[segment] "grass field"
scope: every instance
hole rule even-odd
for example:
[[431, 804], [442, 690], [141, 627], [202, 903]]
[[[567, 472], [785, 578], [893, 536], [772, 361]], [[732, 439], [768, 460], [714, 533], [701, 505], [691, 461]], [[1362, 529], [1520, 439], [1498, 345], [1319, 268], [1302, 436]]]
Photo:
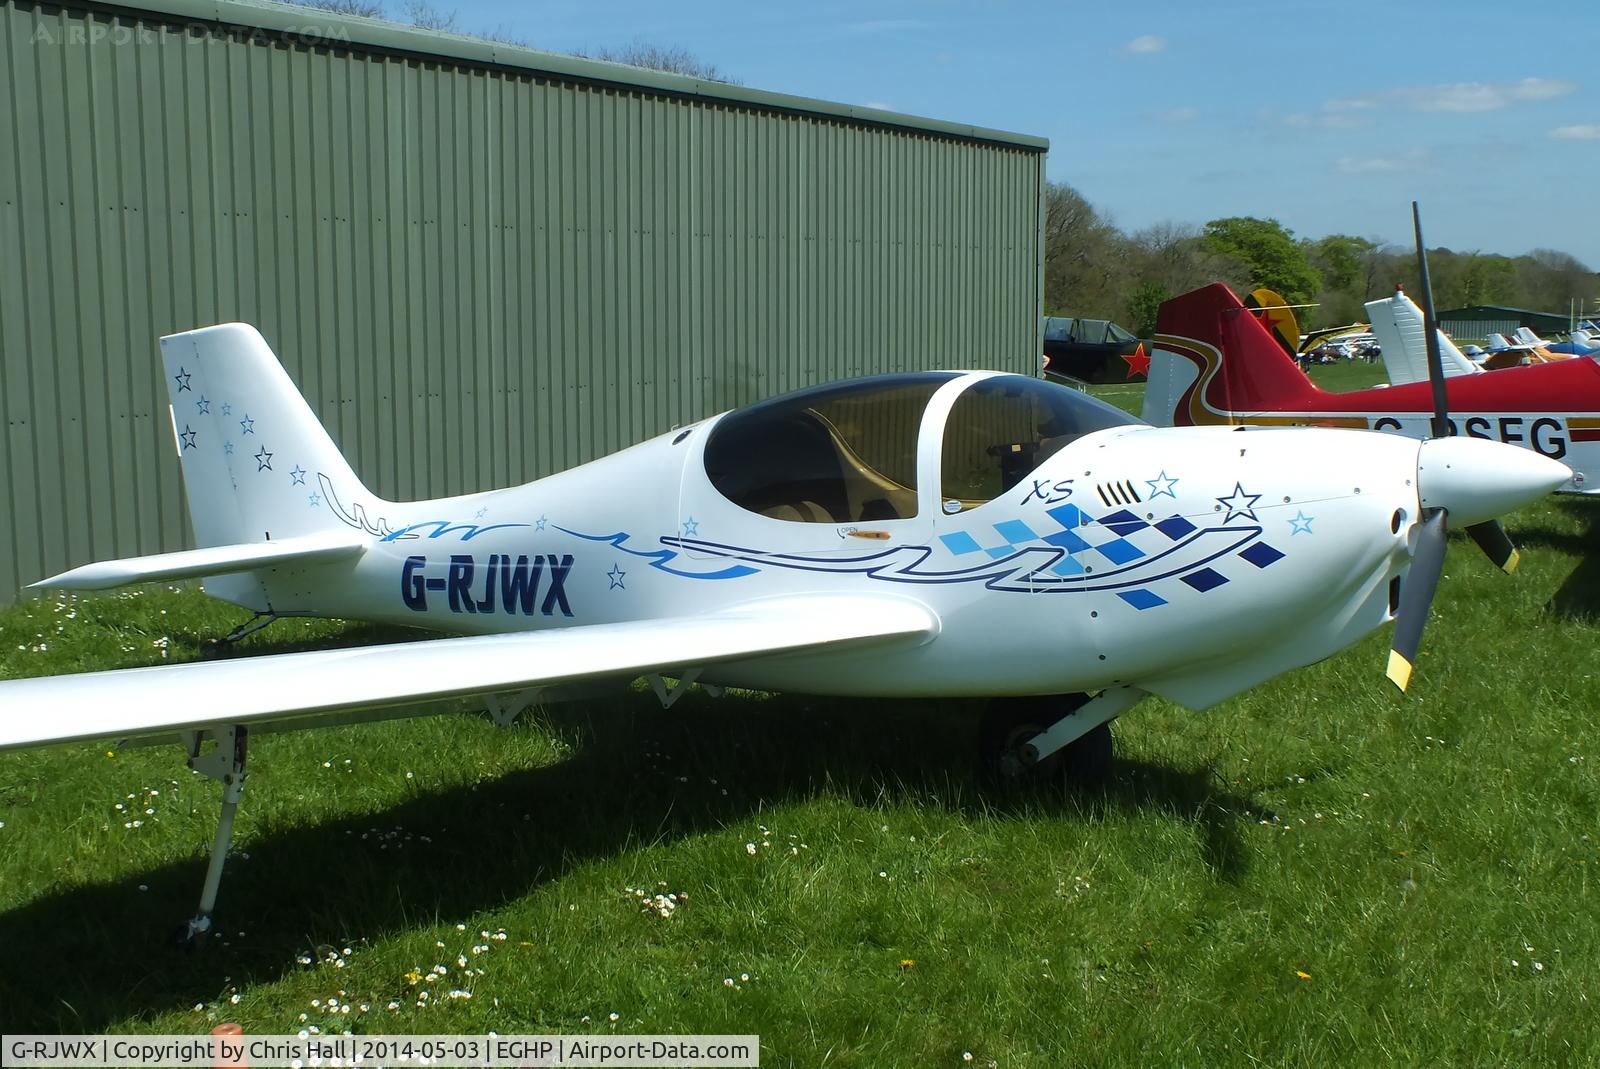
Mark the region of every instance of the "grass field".
[[[504, 731], [476, 713], [257, 738], [219, 910], [222, 937], [193, 957], [169, 949], [169, 929], [192, 912], [218, 807], [218, 786], [185, 771], [175, 747], [115, 751], [88, 745], [0, 755], [0, 1010], [6, 1031], [194, 1031], [235, 1020], [248, 1031], [760, 1033], [763, 1066], [1583, 1065], [1600, 1063], [1599, 752], [1596, 742], [1600, 503], [1552, 498], [1509, 519], [1525, 560], [1515, 578], [1497, 574], [1468, 541], [1454, 539], [1411, 693], [1402, 697], [1382, 676], [1388, 633], [1199, 715], [1151, 699], [1117, 723], [1119, 771], [1094, 793], [985, 794], [973, 772], [977, 703], [863, 702], [696, 692], [665, 713], [647, 691], [547, 710]], [[21, 676], [183, 659], [239, 617], [193, 592], [154, 588], [132, 595], [28, 601], [0, 614], [0, 675]], [[282, 622], [246, 642], [252, 653], [391, 636], [332, 623]], [[1096, 391], [1136, 408], [1137, 387]]]

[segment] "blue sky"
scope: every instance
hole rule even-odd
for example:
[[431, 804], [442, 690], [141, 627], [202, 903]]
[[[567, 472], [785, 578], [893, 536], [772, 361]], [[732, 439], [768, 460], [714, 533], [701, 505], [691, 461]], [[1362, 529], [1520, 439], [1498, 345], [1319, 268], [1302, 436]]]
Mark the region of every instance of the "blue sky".
[[1165, 221], [1195, 223], [1239, 213], [1275, 217], [1301, 236], [1347, 233], [1401, 243], [1409, 242], [1409, 201], [1421, 200], [1429, 245], [1518, 255], [1538, 246], [1562, 249], [1600, 270], [1600, 11], [1595, 0], [1413, 2], [1360, 0], [1041, 2], [1025, 0], [872, 0], [783, 5], [725, 0], [553, 0], [529, 5], [500, 0], [459, 0], [462, 31], [504, 29], [563, 52], [640, 42], [681, 46], [752, 87], [1048, 136], [1050, 177], [1072, 184], [1125, 231]]

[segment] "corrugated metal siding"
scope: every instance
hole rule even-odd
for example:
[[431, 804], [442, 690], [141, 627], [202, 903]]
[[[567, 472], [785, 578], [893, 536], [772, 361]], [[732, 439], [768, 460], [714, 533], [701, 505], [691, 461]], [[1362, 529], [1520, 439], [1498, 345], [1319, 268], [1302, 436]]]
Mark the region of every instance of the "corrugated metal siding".
[[160, 334], [233, 319], [257, 324], [372, 489], [393, 499], [451, 494], [533, 479], [732, 406], [831, 378], [896, 370], [970, 366], [1036, 370], [1039, 279], [1039, 149], [583, 81], [363, 48], [331, 48], [262, 32], [123, 12], [7, 2], [0, 9], [0, 331], [0, 387], [7, 426], [0, 487], [11, 507], [0, 525], [0, 599], [30, 580], [93, 559], [183, 548], [190, 541], [156, 350]]

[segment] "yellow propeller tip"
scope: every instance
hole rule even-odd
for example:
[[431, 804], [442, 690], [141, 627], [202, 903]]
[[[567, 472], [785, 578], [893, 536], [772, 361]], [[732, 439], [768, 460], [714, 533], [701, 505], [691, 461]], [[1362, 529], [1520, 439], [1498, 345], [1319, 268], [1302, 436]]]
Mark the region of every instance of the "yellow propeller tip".
[[1413, 669], [1412, 663], [1397, 651], [1391, 650], [1386, 673], [1388, 678], [1403, 692], [1407, 690]]
[[1511, 574], [1515, 572], [1520, 562], [1520, 553], [1514, 548], [1510, 555], [1502, 567], [1506, 574]]

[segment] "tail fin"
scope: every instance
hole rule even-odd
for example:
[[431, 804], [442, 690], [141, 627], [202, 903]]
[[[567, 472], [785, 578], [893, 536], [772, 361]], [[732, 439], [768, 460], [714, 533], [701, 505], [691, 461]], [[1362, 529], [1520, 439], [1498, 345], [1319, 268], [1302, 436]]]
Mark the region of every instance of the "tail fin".
[[[260, 334], [252, 326], [234, 323], [208, 327], [164, 337], [161, 342], [173, 422], [196, 543], [200, 548], [268, 542], [367, 525], [361, 502], [376, 501], [360, 482]], [[261, 600], [256, 577], [246, 574], [206, 580], [207, 593], [252, 606]]]
[[1168, 300], [1160, 307], [1142, 418], [1156, 425], [1228, 424], [1250, 422], [1252, 416], [1295, 407], [1314, 408], [1318, 392], [1280, 344], [1224, 283], [1216, 283]]
[[[1422, 312], [1403, 292], [1397, 291], [1393, 297], [1367, 302], [1365, 307], [1371, 320], [1371, 330], [1378, 341], [1391, 385], [1428, 381], [1426, 337]], [[1443, 330], [1438, 330], [1442, 370], [1447, 377], [1476, 373], [1481, 370], [1467, 359]]]
[[1258, 287], [1249, 294], [1244, 302], [1247, 307], [1260, 310], [1257, 315], [1286, 352], [1293, 356], [1299, 351], [1300, 331], [1297, 318], [1285, 299], [1278, 293], [1265, 287]]

